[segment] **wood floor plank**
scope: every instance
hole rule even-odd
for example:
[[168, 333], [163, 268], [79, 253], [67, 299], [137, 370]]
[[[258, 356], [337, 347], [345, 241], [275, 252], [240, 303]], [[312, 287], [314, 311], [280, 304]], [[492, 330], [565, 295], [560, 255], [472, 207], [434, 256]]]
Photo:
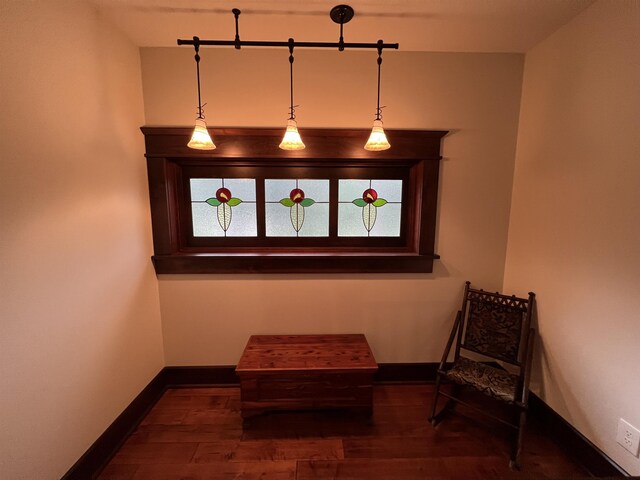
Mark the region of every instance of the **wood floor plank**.
[[191, 409], [225, 409], [229, 400], [230, 396], [214, 395], [216, 396], [198, 395], [193, 395], [189, 396], [163, 396], [153, 408], [160, 409], [182, 409], [186, 408]]
[[371, 458], [375, 459], [392, 458], [438, 458], [464, 456], [490, 456], [496, 454], [496, 442], [489, 438], [484, 441], [462, 438], [448, 438], [441, 441], [433, 441], [433, 439], [422, 437], [387, 437], [381, 438], [376, 437], [372, 438], [343, 438], [344, 452], [345, 458]]
[[164, 425], [176, 425], [181, 424], [190, 411], [188, 408], [174, 409], [166, 409], [154, 407], [140, 424], [143, 425], [157, 424]]
[[287, 461], [239, 462], [222, 462], [206, 464], [160, 465], [144, 465], [139, 468], [132, 480], [228, 480], [295, 480], [296, 472], [296, 461]]
[[229, 441], [223, 441], [199, 444], [198, 448], [193, 458], [193, 463], [208, 463], [226, 460], [232, 462], [255, 461], [259, 462], [266, 461], [289, 460], [331, 460], [344, 458], [342, 440], [298, 440], [290, 439], [288, 440], [244, 441], [239, 442]]
[[127, 441], [116, 454], [110, 463], [115, 465], [120, 464], [166, 464], [189, 463], [197, 449], [198, 443], [136, 443]]
[[206, 424], [202, 425], [142, 425], [132, 434], [129, 440], [135, 443], [170, 443], [174, 442], [191, 443], [213, 442], [220, 440], [240, 440], [243, 434], [243, 430], [241, 424], [221, 424], [211, 425]]
[[350, 459], [335, 461], [298, 461], [297, 480], [324, 480], [328, 479], [339, 480], [362, 480], [366, 479], [387, 480], [446, 480], [445, 468], [440, 459], [392, 459], [376, 460]]
[[115, 464], [111, 463], [102, 471], [97, 480], [132, 480], [134, 475], [138, 469], [140, 465], [120, 464]]
[[276, 439], [307, 439], [340, 438], [352, 435], [366, 435], [374, 429], [365, 418], [354, 416], [348, 412], [342, 411], [328, 411], [326, 412], [279, 412], [269, 415], [255, 417], [245, 422], [242, 439], [247, 440]]
[[238, 412], [226, 410], [226, 409], [192, 409], [187, 411], [186, 415], [182, 418], [180, 423], [186, 425], [200, 425], [205, 424], [214, 425], [229, 424], [242, 425], [242, 418]]
[[374, 402], [375, 406], [386, 405], [414, 405], [423, 406], [428, 405], [432, 397], [432, 390], [426, 385], [381, 385], [375, 387], [373, 392]]

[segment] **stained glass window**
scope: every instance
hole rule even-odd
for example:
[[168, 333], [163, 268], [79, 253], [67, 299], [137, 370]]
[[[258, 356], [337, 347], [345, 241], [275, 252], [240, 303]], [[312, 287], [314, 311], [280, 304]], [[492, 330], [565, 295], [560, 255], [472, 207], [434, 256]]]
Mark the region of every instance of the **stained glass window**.
[[255, 179], [227, 178], [191, 178], [190, 182], [193, 231], [193, 237], [257, 237], [256, 191]]
[[345, 237], [400, 237], [402, 201], [402, 180], [376, 180], [340, 179], [338, 193], [339, 204], [338, 209], [338, 236]]
[[308, 129], [305, 134], [308, 149], [286, 153], [276, 148], [282, 134], [272, 129], [221, 129], [216, 136], [217, 150], [197, 153], [187, 147], [191, 130], [184, 128], [144, 127], [154, 243], [154, 266], [158, 274], [178, 273], [391, 272], [431, 272], [436, 255], [434, 250], [438, 204], [438, 177], [444, 131], [391, 131], [393, 148], [388, 154], [364, 152], [361, 147], [366, 141], [366, 131], [352, 130]]
[[329, 180], [307, 179], [265, 179], [265, 224], [267, 237], [327, 237], [329, 233]]

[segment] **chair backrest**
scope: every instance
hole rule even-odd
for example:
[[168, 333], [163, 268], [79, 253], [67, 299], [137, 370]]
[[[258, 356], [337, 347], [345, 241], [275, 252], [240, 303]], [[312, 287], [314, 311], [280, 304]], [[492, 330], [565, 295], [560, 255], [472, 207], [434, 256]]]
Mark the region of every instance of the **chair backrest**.
[[483, 355], [491, 358], [507, 362], [514, 365], [521, 365], [522, 359], [522, 351], [526, 349], [527, 336], [529, 331], [531, 313], [530, 308], [535, 294], [530, 293], [528, 299], [487, 292], [470, 288], [470, 282], [466, 282], [465, 292], [462, 309], [464, 323], [459, 335], [457, 355], [460, 347]]

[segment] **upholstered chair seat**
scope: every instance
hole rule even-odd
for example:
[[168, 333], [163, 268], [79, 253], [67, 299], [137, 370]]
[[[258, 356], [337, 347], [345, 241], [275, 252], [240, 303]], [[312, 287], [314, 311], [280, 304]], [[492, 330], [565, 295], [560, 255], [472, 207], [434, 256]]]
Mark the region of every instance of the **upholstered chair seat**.
[[504, 370], [464, 357], [459, 357], [451, 369], [446, 371], [442, 372], [448, 379], [460, 385], [464, 385], [469, 386], [485, 394], [510, 404], [515, 402], [516, 396], [516, 391], [519, 377]]

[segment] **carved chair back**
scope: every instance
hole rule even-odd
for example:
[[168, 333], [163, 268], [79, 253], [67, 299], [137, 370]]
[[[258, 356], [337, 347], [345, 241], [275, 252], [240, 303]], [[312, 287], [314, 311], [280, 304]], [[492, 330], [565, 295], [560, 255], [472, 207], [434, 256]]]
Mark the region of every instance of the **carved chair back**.
[[531, 316], [531, 295], [528, 299], [483, 291], [470, 288], [469, 282], [466, 283], [462, 306], [463, 324], [459, 330], [456, 348], [456, 359], [460, 356], [460, 349], [476, 352], [487, 357], [521, 367], [523, 363], [526, 353]]

